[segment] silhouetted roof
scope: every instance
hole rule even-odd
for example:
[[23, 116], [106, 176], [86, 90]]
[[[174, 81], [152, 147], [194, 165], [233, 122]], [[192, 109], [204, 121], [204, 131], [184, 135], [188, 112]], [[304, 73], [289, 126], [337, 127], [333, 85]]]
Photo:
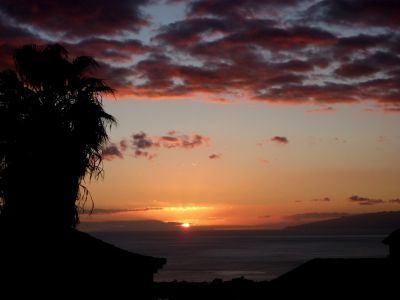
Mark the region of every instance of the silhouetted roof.
[[304, 291], [331, 290], [332, 288], [343, 291], [349, 289], [357, 291], [378, 290], [383, 290], [385, 286], [392, 284], [397, 279], [398, 265], [386, 258], [351, 258], [347, 259], [341, 258], [329, 258], [325, 259], [313, 259], [273, 280], [270, 283], [279, 288], [291, 287], [297, 289], [303, 289]]
[[383, 243], [387, 245], [394, 244], [400, 244], [400, 229], [397, 229], [384, 239], [382, 242]]
[[126, 265], [131, 265], [135, 267], [135, 269], [145, 269], [154, 273], [163, 267], [166, 263], [166, 258], [159, 258], [133, 253], [129, 251], [119, 248], [111, 244], [105, 242], [86, 233], [76, 230], [72, 230], [70, 231], [72, 243], [71, 244], [75, 243], [93, 253], [96, 253], [96, 256], [101, 259], [108, 258], [112, 260], [116, 263], [120, 263]]
[[88, 234], [74, 229], [70, 229], [62, 231], [47, 230], [49, 231], [37, 230], [31, 228], [23, 231], [17, 230], [8, 230], [1, 233], [2, 243], [1, 252], [6, 251], [12, 257], [27, 257], [50, 260], [50, 257], [65, 261], [69, 261], [89, 267], [97, 266], [101, 266], [105, 269], [124, 269], [128, 272], [137, 274], [146, 273], [155, 273], [166, 264], [166, 259], [136, 254], [107, 243]]

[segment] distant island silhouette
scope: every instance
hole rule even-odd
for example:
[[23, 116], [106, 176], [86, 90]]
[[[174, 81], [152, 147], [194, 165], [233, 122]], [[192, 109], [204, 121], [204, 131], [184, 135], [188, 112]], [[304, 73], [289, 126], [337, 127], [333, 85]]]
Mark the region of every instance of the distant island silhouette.
[[309, 222], [304, 224], [286, 227], [283, 231], [295, 234], [346, 234], [387, 234], [400, 227], [400, 211], [383, 211], [385, 212], [367, 213], [355, 214], [332, 219], [314, 222]]
[[[192, 226], [191, 231], [202, 230], [235, 230], [239, 227], [242, 230], [262, 230], [278, 234], [313, 234], [317, 235], [344, 234], [387, 234], [400, 227], [400, 211], [384, 211], [373, 213], [364, 213], [351, 215], [320, 221], [309, 222], [298, 225], [287, 226], [282, 229], [268, 229], [260, 227], [221, 226]], [[106, 232], [153, 231], [182, 231], [181, 224], [172, 222], [165, 222], [158, 220], [116, 220], [112, 221], [86, 221], [79, 224], [79, 229], [88, 232], [97, 232], [101, 231]]]

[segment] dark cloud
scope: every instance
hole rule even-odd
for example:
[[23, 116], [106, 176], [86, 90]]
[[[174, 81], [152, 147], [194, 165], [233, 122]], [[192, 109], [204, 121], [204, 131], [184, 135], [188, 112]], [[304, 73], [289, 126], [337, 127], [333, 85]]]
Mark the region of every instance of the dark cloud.
[[384, 202], [382, 199], [373, 199], [356, 195], [354, 195], [349, 197], [349, 200], [352, 202], [358, 203], [360, 205], [373, 205], [385, 203]]
[[132, 212], [142, 212], [156, 210], [161, 210], [164, 208], [158, 207], [145, 207], [143, 208], [122, 209], [111, 209], [99, 208], [95, 208], [91, 211], [85, 211], [84, 214], [114, 214]]
[[400, 67], [400, 57], [391, 53], [387, 52], [380, 51], [376, 51], [376, 52], [362, 59], [354, 60], [348, 63], [343, 63], [339, 68], [335, 70], [335, 74], [342, 77], [356, 78], [364, 76], [369, 76], [381, 71], [388, 71]]
[[112, 143], [111, 144], [104, 148], [102, 152], [102, 155], [103, 159], [111, 161], [112, 160], [116, 158], [120, 158], [121, 159], [123, 158], [123, 154], [119, 147], [116, 144]]
[[209, 142], [209, 138], [198, 134], [195, 134], [191, 135], [182, 135], [174, 137], [168, 137], [164, 136], [160, 138], [159, 139], [160, 145], [165, 148], [177, 148], [190, 149], [204, 145], [205, 145]]
[[265, 0], [261, 1], [257, 0], [237, 0], [233, 1], [229, 0], [195, 0], [189, 6], [189, 15], [194, 16], [204, 16], [211, 15], [221, 17], [243, 18], [248, 17], [252, 17], [258, 13], [265, 13], [273, 15], [278, 13], [283, 8], [289, 6], [297, 5], [300, 1], [296, 0]]
[[110, 86], [115, 89], [118, 96], [123, 96], [131, 93], [132, 88], [130, 86], [130, 81], [128, 78], [134, 74], [134, 70], [130, 68], [124, 67], [120, 67], [102, 62], [100, 62], [99, 67], [96, 71], [96, 76], [102, 79]]
[[118, 1], [98, 0], [88, 0], [82, 1], [72, 0], [64, 1], [42, 0], [31, 1], [27, 0], [2, 0], [0, 4], [0, 11], [4, 17], [11, 19], [18, 24], [28, 25], [37, 30], [56, 35], [73, 38], [91, 37], [97, 35], [112, 35], [121, 34], [125, 31], [136, 32], [142, 27], [148, 23], [147, 19], [141, 11], [141, 7], [153, 1], [147, 0], [122, 0]]
[[363, 63], [353, 62], [351, 63], [342, 65], [342, 66], [335, 70], [335, 74], [342, 77], [347, 77], [351, 78], [371, 75], [379, 71], [379, 68], [378, 68], [374, 66], [369, 63]]
[[82, 41], [78, 43], [73, 43], [65, 44], [69, 51], [75, 55], [85, 55], [94, 56], [98, 60], [107, 62], [111, 63], [116, 62], [114, 63], [130, 62], [130, 61], [134, 55], [144, 54], [149, 51], [149, 47], [144, 45], [141, 41], [132, 39], [118, 40], [107, 39], [101, 38], [90, 38]]
[[157, 157], [157, 154], [153, 153], [151, 153], [148, 151], [139, 150], [135, 150], [134, 153], [134, 157], [138, 158], [142, 157], [147, 159], [150, 160], [151, 160]]
[[157, 220], [133, 220], [131, 221], [94, 221], [92, 222], [88, 221], [84, 221], [80, 223], [79, 228], [80, 230], [92, 232], [118, 232], [147, 231], [176, 231], [178, 226], [182, 223], [170, 222], [165, 222]]
[[331, 198], [327, 197], [323, 197], [325, 198], [320, 198], [312, 199], [312, 201], [319, 202], [330, 202], [331, 200]]
[[[177, 52], [202, 62], [200, 66], [184, 66], [168, 60], [148, 61], [149, 64], [141, 64], [141, 73], [149, 80], [140, 92], [158, 96], [165, 92], [172, 96], [204, 92], [212, 94], [225, 93], [236, 90], [248, 92], [255, 100], [274, 102], [305, 103], [323, 103], [358, 102], [368, 100], [384, 103], [391, 101], [396, 109], [399, 102], [399, 87], [393, 84], [397, 77], [384, 75], [397, 66], [398, 57], [392, 49], [398, 45], [396, 36], [390, 32], [383, 34], [348, 34], [344, 37], [310, 22], [308, 26], [280, 26], [279, 14], [267, 19], [258, 17], [264, 11], [271, 11], [271, 8], [295, 7], [299, 1], [214, 1], [193, 1], [189, 8], [190, 18], [163, 27], [157, 38], [163, 45], [174, 48]], [[327, 76], [322, 77], [313, 74], [319, 69], [326, 69], [336, 60], [340, 65]], [[178, 77], [181, 83], [178, 87], [173, 81], [160, 78]], [[377, 75], [381, 76], [379, 88], [373, 76]], [[315, 7], [307, 13], [319, 13], [319, 9]], [[317, 84], [311, 84], [309, 79], [321, 81]], [[384, 84], [394, 86], [390, 89], [383, 89]], [[159, 75], [154, 77], [149, 76], [149, 71]], [[361, 83], [347, 81], [348, 77]], [[382, 52], [386, 52], [386, 58], [382, 57]], [[154, 88], [160, 90], [154, 94]]]
[[155, 147], [159, 147], [159, 144], [153, 141], [153, 139], [147, 136], [147, 134], [143, 132], [135, 134], [132, 135], [132, 144], [134, 149], [146, 149]]
[[396, 0], [336, 0], [334, 1], [328, 0], [320, 1], [308, 10], [307, 15], [312, 17], [315, 20], [336, 24], [341, 23], [347, 25], [360, 26], [372, 26], [395, 27], [400, 26], [400, 18], [398, 17], [400, 13], [400, 2]]
[[390, 199], [388, 202], [392, 204], [400, 204], [400, 198], [395, 198], [397, 199]]
[[162, 149], [191, 149], [207, 145], [211, 139], [207, 137], [199, 134], [186, 135], [188, 134], [182, 134], [176, 131], [169, 131], [165, 136], [150, 136], [146, 133], [142, 132], [132, 134], [130, 141], [122, 139], [117, 143], [112, 143], [103, 150], [103, 159], [110, 160], [117, 158], [124, 158], [124, 153], [130, 150], [132, 151], [132, 156], [138, 158], [145, 158], [149, 160], [154, 159], [158, 155], [155, 151]]
[[25, 29], [12, 27], [8, 26], [6, 20], [2, 20], [1, 11], [0, 9], [0, 57], [1, 55], [0, 64], [0, 70], [6, 69], [10, 69], [14, 68], [13, 56], [13, 52], [15, 48], [23, 44], [30, 44], [41, 40], [38, 36], [31, 33]]
[[209, 159], [214, 160], [218, 160], [222, 158], [222, 154], [211, 154], [210, 156], [209, 154]]
[[313, 85], [291, 84], [283, 85], [279, 87], [275, 87], [268, 89], [259, 91], [256, 99], [260, 101], [275, 102], [298, 104], [312, 101], [312, 102], [329, 104], [334, 103], [350, 103], [359, 102], [359, 94], [366, 94], [365, 92], [361, 91], [359, 86], [342, 83], [335, 83], [329, 82], [322, 85]]
[[347, 56], [351, 53], [361, 50], [374, 49], [379, 47], [383, 47], [387, 46], [391, 39], [391, 35], [384, 34], [378, 35], [357, 34], [359, 35], [348, 36], [346, 37], [340, 37], [337, 43], [334, 47], [334, 50], [337, 50], [336, 54], [343, 57]]
[[350, 215], [348, 213], [330, 212], [311, 212], [309, 213], [305, 213], [290, 215], [282, 217], [284, 218], [284, 219], [298, 222], [305, 221], [309, 221], [327, 219], [332, 219], [346, 216]]
[[134, 157], [142, 157], [151, 160], [156, 157], [156, 153], [152, 153], [149, 151], [153, 148], [158, 148], [159, 144], [155, 142], [154, 142], [152, 138], [147, 136], [147, 134], [143, 132], [135, 134], [132, 135], [132, 148], [134, 151]]
[[335, 113], [336, 111], [336, 109], [330, 106], [325, 107], [319, 108], [307, 110], [306, 112], [309, 113]]
[[262, 27], [260, 26], [257, 28], [250, 29], [247, 31], [240, 31], [229, 36], [224, 40], [225, 46], [238, 44], [239, 45], [245, 44], [252, 45], [257, 45], [269, 50], [293, 50], [293, 48], [300, 48], [310, 46], [328, 46], [336, 43], [336, 37], [332, 34], [322, 29], [307, 27], [296, 27], [285, 29], [267, 26]]
[[[329, 107], [336, 103], [355, 103], [373, 101], [378, 104], [377, 110], [389, 113], [400, 112], [400, 65], [399, 2], [392, 0], [366, 0], [310, 1], [304, 6], [304, 1], [294, 0], [218, 0], [203, 0], [185, 1], [187, 14], [184, 18], [158, 28], [153, 24], [149, 39], [133, 39], [131, 34], [149, 25], [150, 17], [143, 15], [143, 6], [158, 2], [154, 0], [125, 0], [114, 2], [103, 0], [76, 1], [24, 0], [19, 1], [3, 0], [0, 5], [0, 51], [1, 57], [0, 68], [10, 67], [12, 48], [27, 43], [62, 42], [70, 51], [72, 55], [92, 55], [101, 62], [100, 75], [122, 96], [141, 98], [188, 98], [199, 94], [213, 102], [223, 103], [239, 94], [256, 101], [291, 104], [316, 104], [324, 108], [306, 111], [312, 113], [334, 112]], [[147, 152], [139, 149], [138, 156]], [[174, 147], [174, 143], [169, 140], [169, 146]]]
[[270, 139], [273, 142], [280, 144], [288, 144], [289, 142], [289, 141], [286, 137], [280, 136], [275, 136]]
[[212, 18], [194, 18], [175, 22], [161, 28], [160, 29], [160, 33], [152, 39], [171, 45], [178, 46], [185, 46], [202, 41], [204, 37], [208, 36], [212, 36], [219, 33], [228, 33], [233, 31], [234, 27], [237, 27], [238, 25], [231, 21]]

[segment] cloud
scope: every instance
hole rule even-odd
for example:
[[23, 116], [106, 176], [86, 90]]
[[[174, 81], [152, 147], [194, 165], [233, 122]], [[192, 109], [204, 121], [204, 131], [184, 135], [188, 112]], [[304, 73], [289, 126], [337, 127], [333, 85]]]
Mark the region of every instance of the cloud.
[[152, 39], [166, 44], [173, 45], [176, 47], [181, 46], [187, 46], [193, 43], [199, 42], [204, 38], [205, 34], [212, 35], [210, 36], [220, 33], [228, 33], [232, 31], [234, 27], [237, 27], [238, 25], [231, 21], [213, 18], [193, 18], [175, 22], [162, 27], [158, 30], [161, 32]]
[[129, 147], [128, 142], [126, 139], [122, 139], [117, 143], [110, 143], [103, 149], [102, 154], [103, 159], [110, 161], [113, 160], [117, 158], [123, 159], [124, 158], [124, 154], [128, 149]]
[[268, 23], [267, 26], [259, 26], [251, 30], [251, 27], [246, 31], [240, 31], [230, 35], [224, 39], [224, 46], [234, 47], [236, 45], [240, 45], [253, 43], [263, 48], [278, 51], [296, 48], [304, 48], [312, 45], [319, 46], [325, 46], [335, 44], [337, 41], [334, 35], [322, 29], [302, 26], [283, 29], [272, 26], [268, 26]]
[[207, 137], [203, 136], [199, 134], [193, 134], [191, 135], [167, 136], [163, 136], [158, 138], [158, 140], [161, 146], [162, 147], [170, 149], [171, 148], [175, 148], [192, 149], [200, 146], [207, 145], [210, 139]]
[[330, 219], [342, 217], [350, 215], [348, 213], [330, 212], [312, 212], [308, 213], [305, 213], [290, 215], [282, 217], [287, 220], [299, 222], [305, 221], [309, 221], [326, 219]]
[[6, 69], [10, 69], [14, 68], [13, 53], [14, 49], [20, 45], [25, 44], [32, 43], [32, 41], [41, 41], [40, 37], [36, 35], [31, 33], [26, 29], [22, 28], [10, 27], [5, 20], [2, 19], [1, 10], [1, 3], [0, 6], [0, 51], [1, 55], [0, 64], [0, 70]]
[[94, 56], [97, 60], [106, 62], [110, 64], [115, 63], [119, 63], [130, 62], [134, 56], [144, 54], [149, 51], [149, 47], [144, 45], [140, 40], [130, 39], [126, 39], [122, 41], [108, 38], [94, 38], [92, 37], [81, 41], [77, 43], [66, 43], [65, 45], [68, 50], [75, 55], [85, 55]]
[[278, 144], [282, 144], [284, 145], [289, 143], [289, 141], [286, 137], [280, 136], [275, 136], [270, 139], [271, 141], [276, 143]]
[[400, 198], [395, 198], [397, 199], [390, 199], [388, 202], [391, 204], [400, 204]]
[[270, 218], [273, 216], [269, 215], [262, 215], [264, 216], [259, 216], [259, 218]]
[[335, 70], [335, 74], [342, 77], [357, 78], [357, 77], [368, 76], [373, 74], [379, 72], [380, 69], [374, 66], [370, 63], [356, 62], [350, 62], [352, 63], [342, 65], [337, 69]]
[[92, 232], [119, 232], [123, 231], [127, 232], [138, 231], [174, 231], [179, 230], [178, 226], [182, 223], [174, 222], [165, 222], [157, 220], [133, 220], [131, 221], [84, 221], [80, 223], [79, 228], [80, 230]]
[[137, 133], [132, 135], [132, 142], [131, 146], [134, 151], [134, 157], [138, 158], [139, 157], [147, 158], [147, 159], [151, 160], [156, 157], [156, 154], [150, 152], [150, 149], [154, 148], [158, 148], [160, 145], [156, 142], [150, 137], [148, 137], [146, 133], [142, 132], [141, 133]]
[[[38, 0], [34, 2], [26, 0], [17, 1], [5, 0], [0, 3], [0, 50], [2, 57], [0, 68], [12, 66], [12, 48], [27, 43], [62, 42], [74, 56], [83, 54], [93, 56], [102, 63], [98, 73], [117, 91], [119, 96], [143, 99], [161, 99], [201, 97], [213, 102], [226, 103], [225, 99], [235, 99], [239, 94], [252, 101], [292, 105], [301, 104], [318, 105], [322, 108], [307, 110], [308, 113], [334, 113], [333, 104], [340, 103], [376, 102], [379, 111], [397, 114], [400, 110], [400, 65], [399, 2], [394, 0], [350, 0], [330, 1], [326, 0], [307, 2], [296, 0], [236, 0], [203, 0], [181, 1], [182, 5], [186, 5], [186, 14], [182, 19], [160, 26], [143, 12], [151, 13], [151, 4], [160, 3], [155, 0], [124, 0], [113, 2], [102, 0], [90, 0], [82, 2]], [[145, 27], [147, 31], [146, 37], [136, 34]], [[164, 2], [173, 5], [174, 1]]]
[[146, 208], [142, 208], [122, 209], [115, 209], [99, 208], [95, 208], [91, 211], [85, 211], [84, 214], [114, 214], [132, 212], [142, 212], [156, 210], [161, 210], [164, 208], [158, 207], [144, 207]]
[[134, 152], [134, 156], [135, 158], [139, 158], [141, 157], [145, 158], [149, 160], [152, 160], [157, 157], [157, 154], [148, 152], [148, 151], [139, 150], [135, 150]]
[[111, 143], [103, 149], [102, 154], [102, 158], [110, 161], [116, 158], [118, 158], [122, 159], [123, 157], [123, 150], [119, 148], [116, 144], [112, 143]]
[[349, 200], [352, 202], [358, 203], [360, 205], [373, 205], [385, 203], [384, 202], [382, 199], [373, 199], [356, 195], [354, 195], [349, 197]]
[[350, 26], [368, 26], [391, 27], [395, 28], [400, 25], [398, 14], [400, 10], [400, 3], [395, 0], [385, 0], [381, 1], [371, 0], [341, 0], [337, 1], [323, 0], [325, 1], [320, 1], [308, 9], [308, 15], [319, 21], [334, 24], [342, 24]]
[[[151, 160], [157, 157], [158, 155], [155, 151], [162, 149], [184, 149], [189, 150], [208, 145], [210, 138], [199, 134], [193, 134], [189, 135], [180, 133], [176, 131], [169, 131], [167, 135], [159, 136], [150, 136], [146, 133], [142, 132], [132, 134], [130, 140], [122, 139], [117, 143], [110, 143], [103, 151], [103, 158], [107, 160], [112, 160], [116, 158], [124, 158], [124, 153], [131, 150], [133, 157], [140, 158], [144, 158]], [[209, 159], [216, 159], [221, 158], [221, 154], [213, 154]]]
[[310, 201], [321, 202], [330, 202], [331, 200], [331, 198], [327, 197], [323, 197], [325, 198], [319, 198], [313, 199]]
[[159, 145], [156, 141], [155, 143], [152, 138], [147, 136], [147, 134], [143, 132], [139, 133], [137, 133], [132, 135], [132, 144], [134, 149], [137, 150], [147, 149], [157, 147], [159, 147]]
[[383, 112], [388, 113], [400, 113], [400, 106], [396, 106], [394, 107], [384, 107], [382, 108]]
[[74, 1], [63, 1], [37, 0], [33, 2], [28, 0], [2, 0], [0, 6], [0, 10], [4, 17], [12, 20], [19, 25], [31, 26], [33, 30], [45, 32], [50, 35], [57, 36], [64, 38], [76, 38], [89, 37], [97, 35], [116, 35], [125, 32], [138, 32], [139, 29], [148, 24], [148, 21], [142, 12], [141, 7], [152, 2], [148, 0], [122, 0], [118, 1], [98, 0], [87, 0], [81, 3]]
[[347, 140], [339, 137], [334, 137], [333, 140], [334, 141], [338, 143], [346, 144], [347, 142]]
[[242, 18], [251, 17], [257, 13], [263, 13], [276, 14], [283, 8], [289, 6], [295, 6], [298, 4], [298, 0], [279, 0], [281, 1], [267, 0], [262, 1], [256, 0], [238, 0], [234, 1], [228, 0], [221, 0], [217, 1], [213, 0], [197, 0], [190, 3], [189, 8], [189, 16], [204, 16], [211, 15], [221, 17]]
[[[339, 103], [352, 103], [359, 102], [360, 95], [364, 94], [366, 91], [360, 91], [360, 87], [356, 85], [350, 85], [346, 83], [339, 83], [327, 82], [322, 85], [312, 84], [305, 85], [303, 84], [288, 84], [267, 89], [260, 89], [255, 97], [258, 101], [267, 102], [272, 102], [296, 104], [310, 102], [322, 104]], [[372, 99], [373, 95], [365, 95], [368, 99]], [[381, 97], [382, 103], [384, 101]]]
[[119, 143], [120, 148], [122, 151], [126, 151], [128, 148], [128, 141], [126, 139], [122, 139]]
[[210, 156], [209, 154], [209, 159], [214, 160], [218, 160], [222, 158], [222, 154], [211, 154]]
[[306, 112], [309, 113], [313, 113], [311, 114], [318, 113], [324, 113], [322, 114], [329, 113], [335, 113], [336, 111], [336, 109], [330, 106], [325, 107], [319, 108], [307, 110]]

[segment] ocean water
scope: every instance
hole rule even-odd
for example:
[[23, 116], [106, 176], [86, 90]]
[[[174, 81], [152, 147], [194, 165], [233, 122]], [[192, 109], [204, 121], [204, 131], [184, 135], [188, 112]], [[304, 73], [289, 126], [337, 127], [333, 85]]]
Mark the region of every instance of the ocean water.
[[259, 281], [264, 280], [270, 280], [288, 271], [313, 258], [385, 257], [389, 251], [381, 242], [385, 235], [333, 235], [329, 236], [303, 235], [283, 235], [278, 233], [262, 231], [184, 231], [177, 232], [97, 232], [92, 234], [121, 248], [140, 254], [167, 258], [167, 264], [155, 276], [155, 281], [171, 281], [175, 280], [198, 281], [210, 281], [217, 277], [226, 280], [242, 276], [246, 278]]

